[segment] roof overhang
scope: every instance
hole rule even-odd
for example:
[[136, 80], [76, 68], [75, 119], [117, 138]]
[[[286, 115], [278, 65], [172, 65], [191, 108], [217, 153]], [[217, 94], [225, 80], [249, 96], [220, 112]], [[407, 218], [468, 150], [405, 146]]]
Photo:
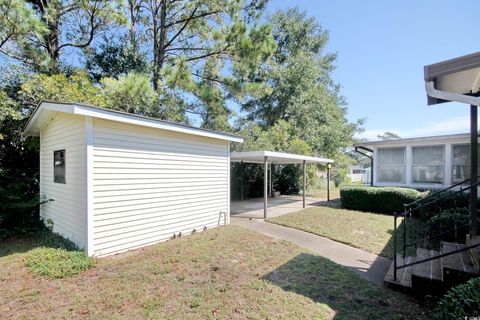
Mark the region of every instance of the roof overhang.
[[309, 163], [333, 163], [334, 161], [330, 159], [308, 156], [296, 154], [278, 152], [268, 151], [253, 151], [251, 152], [232, 152], [230, 156], [231, 161], [234, 162], [259, 163], [264, 163], [265, 157], [267, 157], [267, 162], [277, 164], [299, 164], [304, 162]]
[[447, 135], [427, 136], [422, 137], [402, 138], [389, 140], [371, 141], [360, 142], [353, 145], [355, 147], [365, 147], [369, 148], [378, 147], [390, 147], [412, 145], [432, 145], [449, 143], [454, 144], [469, 143], [470, 135], [469, 133], [463, 133], [459, 134], [451, 134]]
[[453, 101], [476, 105], [480, 103], [479, 95], [480, 91], [480, 52], [425, 66], [424, 69], [424, 78], [427, 91], [428, 105], [431, 105], [446, 102]]
[[58, 112], [78, 115], [119, 122], [129, 124], [189, 134], [234, 142], [243, 142], [244, 138], [239, 136], [190, 126], [153, 118], [141, 116], [114, 110], [74, 103], [43, 101], [36, 108], [29, 119], [24, 128], [23, 134], [26, 136], [38, 136], [41, 128]]

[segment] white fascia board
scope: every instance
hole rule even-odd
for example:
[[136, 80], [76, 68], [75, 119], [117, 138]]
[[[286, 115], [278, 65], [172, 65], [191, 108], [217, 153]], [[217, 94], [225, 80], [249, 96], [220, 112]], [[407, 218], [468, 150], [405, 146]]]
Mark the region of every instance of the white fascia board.
[[[42, 102], [36, 110], [29, 120], [27, 125], [24, 130], [24, 135], [29, 135], [33, 133], [34, 126], [38, 121], [41, 114], [44, 110], [67, 113], [108, 120], [135, 125], [183, 133], [234, 142], [238, 142], [243, 143], [244, 139], [242, 137], [185, 126], [181, 124], [170, 123], [147, 118], [109, 110], [96, 107], [66, 103]], [[36, 127], [41, 125], [39, 122]]]
[[334, 161], [330, 159], [287, 153], [268, 151], [252, 151], [250, 152], [232, 152], [231, 156], [231, 160], [236, 162], [242, 161], [252, 163], [263, 163], [263, 157], [271, 158], [266, 161], [270, 162], [282, 164], [295, 163], [301, 163], [305, 161], [309, 163], [333, 163]]
[[244, 142], [243, 138], [212, 132], [202, 130], [191, 127], [185, 127], [176, 124], [164, 122], [160, 122], [153, 119], [135, 117], [125, 114], [109, 112], [108, 110], [100, 110], [96, 108], [75, 105], [74, 110], [74, 114], [86, 116], [130, 124], [172, 131], [218, 139], [236, 142]]

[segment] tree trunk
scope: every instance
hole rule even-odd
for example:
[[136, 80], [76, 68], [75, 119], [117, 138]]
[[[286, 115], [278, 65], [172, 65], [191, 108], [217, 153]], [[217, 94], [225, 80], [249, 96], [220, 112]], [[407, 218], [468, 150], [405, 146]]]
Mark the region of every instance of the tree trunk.
[[[154, 28], [153, 33], [154, 53], [153, 80], [153, 86], [155, 90], [158, 90], [158, 84], [160, 80], [160, 72], [163, 67], [165, 56], [166, 29], [166, 22], [167, 0], [160, 0], [159, 5], [157, 0], [156, 7], [154, 12], [153, 23]], [[157, 22], [157, 16], [160, 19]]]

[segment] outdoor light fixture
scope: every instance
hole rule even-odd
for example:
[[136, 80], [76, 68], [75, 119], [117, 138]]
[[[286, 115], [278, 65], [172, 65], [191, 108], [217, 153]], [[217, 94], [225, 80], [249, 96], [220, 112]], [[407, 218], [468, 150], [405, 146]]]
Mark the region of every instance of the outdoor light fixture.
[[446, 102], [458, 102], [470, 105], [470, 146], [471, 160], [470, 193], [470, 229], [472, 238], [477, 235], [477, 197], [478, 181], [477, 183], [478, 170], [477, 165], [478, 161], [478, 107], [480, 103], [480, 52], [441, 62], [425, 66], [424, 71], [425, 88], [427, 93], [428, 105], [433, 105]]

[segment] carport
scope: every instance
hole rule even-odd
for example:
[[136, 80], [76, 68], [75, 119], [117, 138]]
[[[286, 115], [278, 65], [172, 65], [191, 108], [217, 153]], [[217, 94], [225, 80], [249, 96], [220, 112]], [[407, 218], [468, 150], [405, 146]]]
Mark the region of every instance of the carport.
[[264, 176], [263, 208], [263, 216], [266, 220], [268, 216], [268, 195], [272, 193], [271, 176], [271, 164], [279, 164], [283, 165], [290, 164], [301, 164], [303, 167], [303, 208], [306, 208], [306, 188], [307, 176], [306, 174], [307, 164], [318, 163], [327, 164], [327, 181], [329, 181], [329, 170], [334, 161], [326, 158], [315, 157], [296, 154], [278, 152], [268, 151], [253, 151], [251, 152], [232, 152], [230, 158], [231, 162], [250, 163], [263, 164]]

